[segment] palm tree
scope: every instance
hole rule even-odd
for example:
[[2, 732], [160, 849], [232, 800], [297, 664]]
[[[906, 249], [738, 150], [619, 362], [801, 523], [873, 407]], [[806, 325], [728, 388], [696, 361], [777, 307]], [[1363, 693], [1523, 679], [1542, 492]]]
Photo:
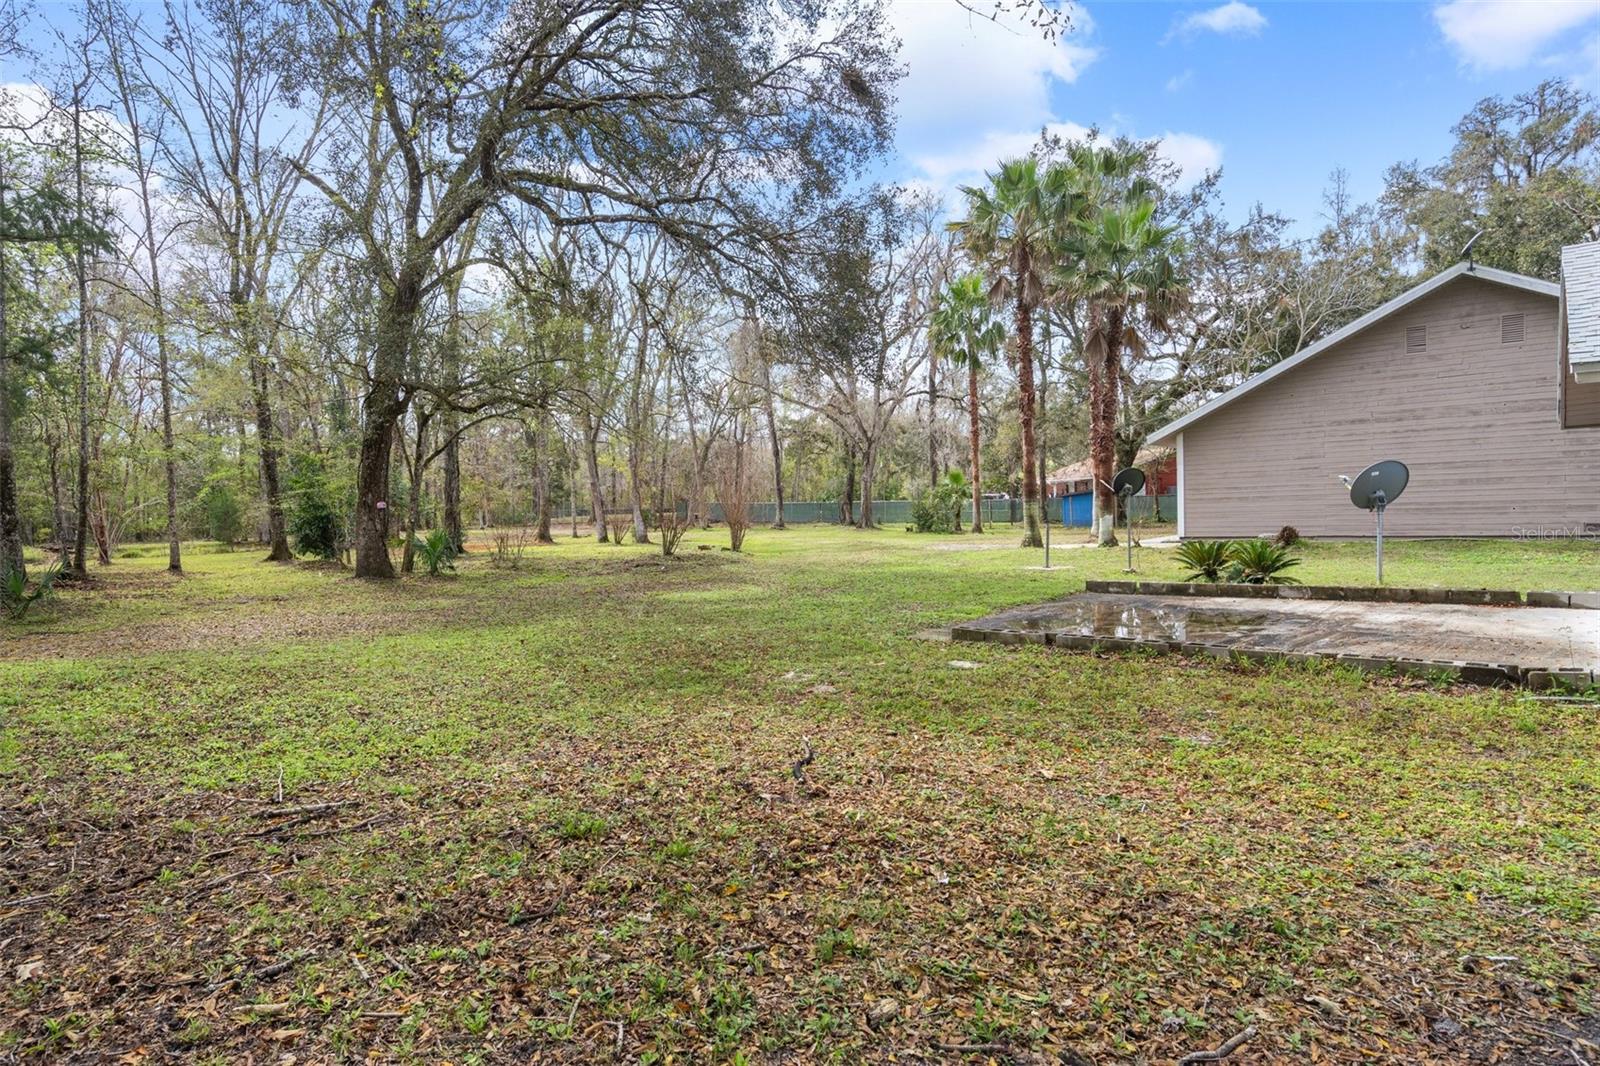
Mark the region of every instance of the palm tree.
[[973, 506], [972, 533], [982, 533], [982, 502], [980, 449], [979, 373], [984, 363], [999, 350], [1004, 340], [1003, 326], [991, 316], [982, 276], [973, 272], [950, 282], [940, 295], [931, 320], [932, 343], [936, 354], [958, 367], [965, 367], [968, 373], [968, 392], [971, 487]]
[[1014, 351], [1019, 387], [1019, 413], [1022, 441], [1023, 493], [1025, 524], [1023, 547], [1042, 547], [1035, 453], [1035, 420], [1036, 402], [1033, 368], [1033, 313], [1045, 299], [1059, 202], [1065, 191], [1066, 173], [1057, 167], [1041, 172], [1036, 158], [1026, 157], [1002, 162], [997, 170], [989, 175], [987, 188], [962, 187], [967, 203], [967, 218], [951, 222], [950, 229], [960, 235], [967, 250], [976, 261], [987, 266], [992, 279], [987, 296], [996, 306], [1010, 304], [1013, 316]]
[[[1124, 353], [1143, 354], [1149, 339], [1168, 330], [1172, 317], [1187, 304], [1188, 284], [1175, 267], [1176, 228], [1158, 224], [1155, 198], [1143, 188], [1130, 187], [1114, 201], [1084, 215], [1065, 239], [1059, 267], [1051, 279], [1065, 294], [1082, 300], [1089, 309], [1083, 356], [1089, 372], [1091, 464], [1099, 516], [1115, 515], [1116, 501], [1109, 485], [1114, 474], [1115, 426]], [[1102, 522], [1098, 535], [1101, 545], [1116, 544], [1112, 523]]]

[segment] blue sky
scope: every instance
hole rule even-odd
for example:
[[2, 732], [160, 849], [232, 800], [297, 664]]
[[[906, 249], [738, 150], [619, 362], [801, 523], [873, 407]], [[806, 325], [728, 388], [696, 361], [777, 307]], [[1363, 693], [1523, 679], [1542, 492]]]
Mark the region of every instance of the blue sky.
[[[1402, 158], [1433, 162], [1450, 149], [1450, 127], [1482, 96], [1514, 94], [1551, 75], [1568, 76], [1590, 91], [1600, 90], [1600, 0], [1452, 0], [1448, 2], [1286, 3], [1093, 3], [1074, 9], [1074, 31], [1053, 44], [1024, 29], [994, 25], [947, 0], [894, 0], [891, 18], [903, 41], [902, 61], [910, 68], [900, 93], [901, 122], [892, 176], [944, 189], [973, 180], [1000, 156], [1025, 151], [1043, 124], [1069, 131], [1084, 127], [1164, 139], [1165, 151], [1192, 173], [1220, 164], [1229, 215], [1241, 216], [1256, 200], [1297, 220], [1297, 232], [1314, 230], [1331, 172], [1343, 167], [1355, 197], [1368, 200], [1381, 190], [1384, 169]], [[970, 0], [970, 8], [988, 10], [989, 0]]]

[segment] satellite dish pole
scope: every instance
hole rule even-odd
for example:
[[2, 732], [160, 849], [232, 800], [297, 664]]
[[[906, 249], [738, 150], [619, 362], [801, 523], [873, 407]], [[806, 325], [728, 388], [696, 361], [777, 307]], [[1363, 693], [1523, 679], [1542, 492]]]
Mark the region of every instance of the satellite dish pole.
[[1475, 267], [1472, 253], [1474, 246], [1483, 235], [1486, 230], [1480, 229], [1468, 240], [1462, 250], [1461, 255], [1467, 262], [1467, 268], [1469, 272], [1473, 271]]
[[1116, 498], [1122, 501], [1125, 515], [1125, 533], [1127, 556], [1127, 565], [1124, 572], [1129, 573], [1135, 572], [1133, 564], [1133, 540], [1131, 532], [1131, 498], [1142, 490], [1146, 480], [1143, 472], [1135, 467], [1130, 467], [1116, 473], [1111, 487]]
[[1386, 506], [1386, 497], [1384, 492], [1380, 489], [1374, 492], [1373, 496], [1376, 514], [1376, 583], [1381, 586], [1383, 582], [1383, 518]]
[[1409, 469], [1398, 460], [1384, 460], [1370, 466], [1353, 480], [1340, 474], [1340, 480], [1349, 487], [1351, 502], [1359, 508], [1376, 511], [1376, 581], [1380, 586], [1383, 581], [1383, 519], [1386, 508], [1401, 495], [1409, 481]]

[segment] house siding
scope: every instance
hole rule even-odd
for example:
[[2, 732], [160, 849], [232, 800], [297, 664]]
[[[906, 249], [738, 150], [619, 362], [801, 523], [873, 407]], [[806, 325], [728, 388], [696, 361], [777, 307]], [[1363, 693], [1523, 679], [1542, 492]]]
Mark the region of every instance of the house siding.
[[[1562, 429], [1558, 405], [1557, 299], [1462, 276], [1183, 430], [1183, 535], [1204, 538], [1268, 535], [1289, 524], [1308, 536], [1371, 536], [1373, 516], [1352, 506], [1336, 476], [1355, 475], [1372, 462], [1393, 457], [1408, 464], [1412, 478], [1404, 496], [1385, 517], [1386, 536], [1513, 536], [1526, 529], [1600, 527], [1600, 428]], [[1525, 314], [1523, 342], [1501, 344], [1500, 315]], [[1407, 330], [1426, 327], [1426, 351], [1407, 354]]]
[[1594, 382], [1583, 384], [1577, 383], [1569, 370], [1564, 396], [1564, 423], [1571, 428], [1600, 427], [1600, 383]]

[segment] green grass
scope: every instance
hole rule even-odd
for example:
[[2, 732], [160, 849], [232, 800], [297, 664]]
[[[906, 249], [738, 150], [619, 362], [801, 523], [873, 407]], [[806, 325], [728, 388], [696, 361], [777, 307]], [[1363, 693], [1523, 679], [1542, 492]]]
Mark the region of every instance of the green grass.
[[[0, 934], [8, 967], [39, 961], [32, 976], [0, 985], [0, 1056], [111, 1058], [136, 1049], [218, 1063], [288, 1053], [314, 1059], [644, 1061], [884, 1060], [891, 1050], [977, 1042], [1111, 1060], [1176, 1058], [1255, 1024], [1254, 1054], [1403, 1063], [1533, 1045], [1592, 1011], [1600, 848], [1600, 727], [1592, 704], [1366, 677], [1332, 667], [1257, 667], [917, 641], [917, 631], [1075, 590], [1085, 578], [1121, 576], [1122, 551], [1060, 550], [1049, 573], [1006, 532], [951, 539], [807, 528], [751, 534], [745, 556], [714, 550], [718, 534], [691, 535], [681, 561], [663, 565], [649, 548], [562, 541], [503, 571], [475, 551], [455, 576], [370, 585], [323, 566], [267, 566], [255, 552], [190, 551], [185, 578], [164, 575], [164, 551], [125, 551], [91, 590], [65, 590], [22, 623], [0, 626]], [[1595, 588], [1600, 550], [1587, 543], [1397, 542], [1387, 552], [1390, 583], [1520, 588]], [[1309, 583], [1370, 582], [1371, 544], [1308, 544], [1296, 576]], [[1142, 574], [1179, 576], [1166, 551], [1139, 550]], [[1440, 1011], [1468, 1030], [1451, 1045], [1429, 1041]], [[876, 1029], [866, 1012], [888, 997], [900, 1010]], [[1332, 1019], [1305, 996], [1339, 1004]]]

